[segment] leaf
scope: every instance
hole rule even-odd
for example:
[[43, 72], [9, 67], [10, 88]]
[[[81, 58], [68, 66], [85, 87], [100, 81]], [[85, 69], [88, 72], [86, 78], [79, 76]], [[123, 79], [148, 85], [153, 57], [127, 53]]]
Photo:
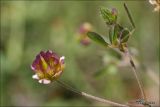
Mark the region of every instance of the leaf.
[[112, 44], [116, 45], [117, 43], [117, 38], [119, 38], [119, 35], [120, 33], [123, 29], [123, 27], [118, 24], [116, 24], [113, 29], [112, 43]]
[[119, 33], [119, 28], [116, 24], [114, 27], [114, 28], [113, 41], [114, 43], [116, 41]]
[[122, 33], [122, 35], [120, 39], [121, 39], [121, 43], [124, 43], [128, 41], [129, 37], [129, 35], [130, 31], [128, 29], [124, 29]]
[[128, 8], [126, 4], [124, 2], [124, 7], [127, 13], [129, 19], [133, 27], [134, 29], [135, 27], [135, 25], [131, 15]]
[[98, 34], [94, 32], [87, 32], [88, 37], [94, 41], [104, 46], [108, 46], [109, 45], [103, 38], [103, 37]]
[[129, 35], [130, 31], [129, 30], [125, 28], [124, 30], [123, 28], [121, 39], [122, 39], [128, 35]]
[[114, 34], [112, 26], [109, 30], [109, 38], [111, 45], [113, 41], [113, 39], [112, 39]]
[[125, 36], [122, 40], [121, 43], [124, 43], [128, 41], [129, 37], [129, 35]]
[[94, 73], [94, 76], [97, 77], [101, 76], [106, 73], [107, 69], [107, 67], [104, 67], [100, 69]]
[[100, 12], [105, 22], [110, 25], [114, 23], [116, 23], [117, 17], [117, 10], [114, 8], [111, 10], [104, 8], [100, 8]]
[[107, 74], [114, 75], [116, 74], [118, 70], [117, 69], [115, 65], [110, 64], [100, 69], [94, 73], [95, 78], [96, 77], [100, 77], [106, 74], [107, 76]]

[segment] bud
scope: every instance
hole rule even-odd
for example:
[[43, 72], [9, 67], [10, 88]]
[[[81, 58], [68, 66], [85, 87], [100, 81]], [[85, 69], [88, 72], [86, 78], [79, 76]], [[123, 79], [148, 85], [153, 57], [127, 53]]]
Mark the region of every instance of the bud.
[[100, 8], [100, 13], [106, 23], [106, 24], [111, 25], [116, 23], [117, 19], [118, 12], [117, 11], [115, 8], [111, 8], [113, 9], [111, 10], [104, 8]]
[[35, 73], [36, 74], [32, 76], [33, 79], [37, 79], [39, 83], [48, 84], [52, 82], [54, 80], [58, 79], [62, 73], [64, 68], [64, 58], [65, 58], [64, 56], [60, 57], [55, 53], [49, 50], [49, 51], [46, 52], [42, 51], [37, 55], [31, 66], [31, 68]]
[[92, 30], [92, 25], [90, 23], [86, 22], [84, 23], [83, 23], [80, 27], [78, 31], [78, 38], [81, 44], [87, 46], [90, 44], [90, 40], [87, 35], [87, 32]]

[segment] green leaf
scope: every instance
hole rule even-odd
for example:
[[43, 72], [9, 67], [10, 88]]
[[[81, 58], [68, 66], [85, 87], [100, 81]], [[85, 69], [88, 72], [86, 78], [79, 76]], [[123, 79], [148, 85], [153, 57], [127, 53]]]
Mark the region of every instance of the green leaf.
[[116, 24], [114, 27], [114, 28], [113, 41], [114, 43], [116, 41], [119, 33], [119, 28]]
[[119, 33], [122, 31], [123, 27], [118, 24], [116, 24], [113, 29], [112, 43], [112, 44], [116, 45], [117, 43], [117, 38], [119, 37]]
[[124, 43], [128, 41], [129, 37], [129, 35], [125, 36], [121, 41], [121, 43]]
[[129, 38], [129, 33], [131, 32], [127, 29], [124, 29], [122, 32], [121, 38], [119, 39], [121, 39], [121, 43], [127, 42]]
[[88, 37], [94, 41], [104, 46], [108, 46], [109, 44], [102, 38], [104, 37], [102, 37], [98, 34], [94, 32], [87, 32]]
[[122, 33], [121, 39], [122, 39], [129, 35], [129, 33], [130, 33], [128, 29], [124, 29]]
[[94, 73], [94, 76], [97, 77], [101, 76], [107, 72], [107, 66], [104, 67], [100, 69]]
[[114, 8], [111, 10], [104, 8], [100, 8], [100, 12], [105, 22], [110, 25], [114, 23], [116, 23], [117, 19], [117, 10]]
[[100, 77], [106, 74], [107, 76], [107, 74], [114, 75], [116, 74], [118, 70], [117, 69], [115, 65], [109, 64], [111, 65], [108, 65], [100, 69], [94, 73], [95, 78], [96, 77]]

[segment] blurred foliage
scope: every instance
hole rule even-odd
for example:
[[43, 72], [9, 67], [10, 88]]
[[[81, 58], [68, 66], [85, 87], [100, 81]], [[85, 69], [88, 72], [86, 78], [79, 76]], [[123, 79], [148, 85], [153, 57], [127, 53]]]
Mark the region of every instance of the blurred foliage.
[[[129, 40], [129, 47], [133, 47], [135, 48], [130, 48], [137, 66], [142, 78], [145, 90], [149, 99], [157, 104], [159, 100], [158, 87], [147, 74], [143, 68], [142, 70], [141, 64], [150, 69], [155, 73], [159, 75], [158, 63], [159, 65], [159, 24], [158, 26], [159, 20], [158, 12], [153, 12], [153, 8], [148, 1], [73, 1], [10, 1], [0, 0], [1, 20], [0, 24], [1, 29], [0, 46], [1, 78], [0, 82], [1, 86], [1, 105], [6, 106], [32, 106], [37, 105], [46, 106], [81, 105], [96, 106], [105, 105], [82, 97], [62, 88], [55, 82], [50, 85], [43, 85], [32, 79], [33, 71], [29, 68], [37, 53], [38, 53], [42, 50], [52, 50], [62, 56], [63, 54], [66, 58], [66, 67], [64, 72], [60, 79], [64, 81], [79, 90], [82, 90], [91, 94], [99, 96], [118, 102], [122, 103], [133, 99], [137, 99], [140, 95], [137, 83], [130, 69], [125, 62], [124, 58], [112, 50], [108, 49], [92, 44], [86, 47], [83, 46], [77, 41], [76, 36], [79, 26], [85, 22], [91, 23], [94, 27], [94, 31], [107, 36], [108, 30], [99, 12], [100, 7], [112, 8], [113, 7], [117, 9], [119, 16], [117, 20], [124, 26], [131, 28], [127, 15], [123, 7], [123, 2], [127, 3], [136, 25], [136, 30]], [[102, 73], [96, 79], [95, 74], [100, 71], [105, 71]]]

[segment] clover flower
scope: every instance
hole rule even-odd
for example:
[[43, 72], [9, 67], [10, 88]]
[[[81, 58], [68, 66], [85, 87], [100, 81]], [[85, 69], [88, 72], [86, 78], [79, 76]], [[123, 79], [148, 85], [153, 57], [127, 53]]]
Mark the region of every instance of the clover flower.
[[31, 69], [36, 73], [31, 77], [34, 79], [38, 80], [39, 83], [48, 84], [52, 82], [54, 80], [58, 79], [62, 73], [64, 68], [64, 58], [65, 58], [64, 56], [60, 57], [55, 53], [50, 50], [46, 52], [42, 51], [37, 55], [31, 66]]
[[92, 30], [92, 25], [90, 23], [86, 22], [84, 23], [83, 23], [80, 27], [78, 31], [78, 38], [81, 44], [86, 46], [90, 44], [90, 40], [87, 35], [87, 32]]

